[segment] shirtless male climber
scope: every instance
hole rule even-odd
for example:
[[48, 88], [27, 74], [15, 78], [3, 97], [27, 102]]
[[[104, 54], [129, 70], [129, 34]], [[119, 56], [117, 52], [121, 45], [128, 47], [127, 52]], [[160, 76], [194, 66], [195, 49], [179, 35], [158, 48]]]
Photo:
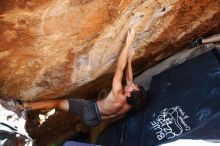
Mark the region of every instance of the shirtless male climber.
[[[131, 48], [135, 35], [135, 29], [130, 29], [127, 34], [126, 43], [119, 57], [117, 64], [116, 70], [114, 75], [112, 84], [112, 88], [110, 92], [106, 98], [96, 101], [87, 100], [81, 99], [75, 99], [53, 100], [49, 100], [29, 103], [27, 102], [22, 103], [23, 108], [29, 108], [32, 110], [47, 110], [55, 108], [56, 109], [69, 112], [82, 118], [83, 122], [90, 126], [95, 126], [99, 124], [103, 120], [115, 117], [125, 113], [132, 108], [136, 108], [138, 109], [144, 107], [146, 100], [146, 96], [144, 88], [140, 86], [133, 83], [133, 77], [131, 61]], [[123, 72], [127, 65], [126, 74], [126, 86], [122, 87]]]

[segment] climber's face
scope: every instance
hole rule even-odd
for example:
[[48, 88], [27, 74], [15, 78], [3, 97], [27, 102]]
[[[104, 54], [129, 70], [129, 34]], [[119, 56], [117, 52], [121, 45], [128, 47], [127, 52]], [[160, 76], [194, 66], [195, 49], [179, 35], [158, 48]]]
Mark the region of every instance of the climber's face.
[[138, 91], [139, 90], [137, 85], [136, 85], [132, 83], [133, 84], [126, 85], [124, 88], [124, 94], [126, 97], [130, 97], [131, 96], [131, 92], [135, 90]]

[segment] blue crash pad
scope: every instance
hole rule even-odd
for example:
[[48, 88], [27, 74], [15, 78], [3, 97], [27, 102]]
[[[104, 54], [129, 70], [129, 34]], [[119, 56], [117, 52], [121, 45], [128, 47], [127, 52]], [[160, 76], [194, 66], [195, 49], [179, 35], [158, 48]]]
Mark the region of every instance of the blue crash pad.
[[125, 118], [109, 126], [98, 138], [97, 143], [106, 146], [153, 146], [171, 142], [180, 139], [189, 139], [220, 140], [220, 126], [218, 126], [220, 121], [220, 105], [219, 107], [220, 99], [220, 54], [216, 48], [208, 52], [165, 71], [153, 77], [148, 95], [148, 105], [143, 111], [130, 111]]

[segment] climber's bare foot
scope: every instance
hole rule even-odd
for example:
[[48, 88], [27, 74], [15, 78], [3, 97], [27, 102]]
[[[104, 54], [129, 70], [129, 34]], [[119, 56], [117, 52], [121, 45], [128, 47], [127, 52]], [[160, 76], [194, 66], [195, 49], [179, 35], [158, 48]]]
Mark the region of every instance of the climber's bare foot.
[[21, 110], [25, 110], [24, 105], [23, 107], [23, 102], [20, 100], [14, 100], [14, 102], [13, 100], [14, 104], [16, 107], [17, 108]]

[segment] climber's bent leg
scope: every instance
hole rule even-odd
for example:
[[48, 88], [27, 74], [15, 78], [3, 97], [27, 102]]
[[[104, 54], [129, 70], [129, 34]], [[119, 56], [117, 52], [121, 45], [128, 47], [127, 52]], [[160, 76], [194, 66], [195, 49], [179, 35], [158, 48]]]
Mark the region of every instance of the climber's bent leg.
[[208, 38], [202, 40], [203, 45], [205, 43], [213, 43], [220, 42], [220, 34], [219, 34], [212, 36]]

